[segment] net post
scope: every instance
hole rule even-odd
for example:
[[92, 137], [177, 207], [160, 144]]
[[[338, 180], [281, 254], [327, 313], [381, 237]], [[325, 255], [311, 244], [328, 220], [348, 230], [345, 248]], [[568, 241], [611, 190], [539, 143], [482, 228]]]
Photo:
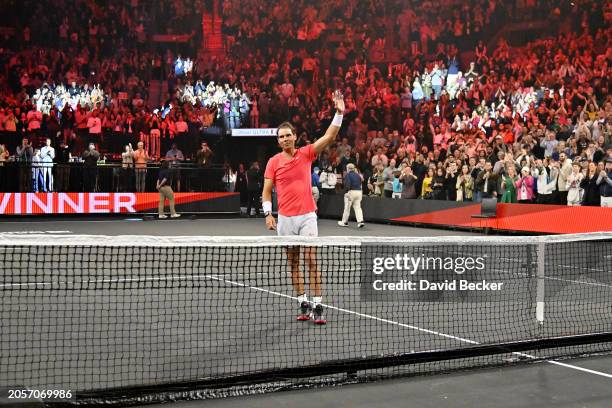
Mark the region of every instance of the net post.
[[541, 236], [538, 240], [537, 249], [536, 289], [536, 319], [541, 326], [544, 323], [545, 293], [545, 243]]

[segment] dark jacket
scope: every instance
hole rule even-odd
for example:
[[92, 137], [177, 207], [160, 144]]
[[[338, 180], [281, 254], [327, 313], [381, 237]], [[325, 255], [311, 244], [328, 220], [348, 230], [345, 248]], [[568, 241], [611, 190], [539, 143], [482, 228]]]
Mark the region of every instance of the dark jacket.
[[493, 192], [497, 191], [498, 183], [498, 175], [491, 171], [487, 180], [487, 191], [485, 194], [485, 180], [484, 176], [487, 171], [483, 170], [478, 174], [475, 184], [478, 190], [478, 191], [482, 192], [484, 198], [493, 197]]
[[261, 170], [251, 167], [247, 172], [247, 191], [259, 191], [262, 189], [263, 181]]
[[87, 167], [93, 167], [97, 166], [97, 162], [100, 156], [99, 152], [98, 151], [94, 149], [95, 150], [85, 150], [82, 155], [82, 157]]
[[581, 181], [580, 187], [584, 189], [583, 199], [582, 204], [584, 206], [600, 206], [601, 202], [600, 189], [596, 182], [598, 177], [596, 173], [593, 177], [586, 177]]

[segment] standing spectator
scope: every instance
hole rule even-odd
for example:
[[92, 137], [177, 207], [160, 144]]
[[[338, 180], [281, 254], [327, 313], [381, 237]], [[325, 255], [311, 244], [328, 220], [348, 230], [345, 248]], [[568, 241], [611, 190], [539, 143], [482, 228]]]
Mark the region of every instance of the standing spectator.
[[557, 182], [558, 173], [554, 167], [548, 166], [549, 160], [550, 159], [546, 158], [543, 160], [538, 159], [536, 162], [536, 166], [533, 172], [533, 176], [537, 179], [537, 204], [552, 204], [554, 199], [553, 193]]
[[601, 206], [601, 201], [600, 188], [597, 182], [598, 177], [597, 170], [597, 165], [593, 162], [589, 162], [586, 175], [581, 182], [580, 186], [584, 191], [582, 205], [587, 206]]
[[480, 190], [478, 185], [476, 184], [476, 180], [479, 174], [484, 168], [486, 160], [483, 158], [479, 158], [476, 164], [476, 158], [470, 158], [470, 165], [471, 169], [470, 175], [472, 179], [473, 183], [473, 201], [478, 203], [482, 201], [482, 194]]
[[427, 171], [427, 175], [426, 176], [423, 180], [422, 185], [421, 198], [424, 199], [433, 199], [433, 186], [434, 172], [433, 168], [429, 168]]
[[66, 142], [62, 140], [56, 155], [56, 164], [57, 162], [56, 171], [56, 191], [65, 192], [70, 191], [70, 171], [71, 169], [69, 164], [72, 158], [71, 155], [70, 148]]
[[320, 197], [320, 192], [319, 187], [320, 189], [319, 169], [318, 167], [314, 167], [311, 176], [311, 187], [313, 198], [315, 202], [315, 204], [317, 204]]
[[167, 161], [170, 161], [170, 169], [174, 172], [173, 181], [176, 185], [176, 191], [181, 191], [181, 187], [180, 178], [181, 177], [180, 168], [182, 162], [185, 158], [181, 150], [178, 148], [176, 143], [172, 143], [171, 148], [166, 154], [165, 157]]
[[567, 205], [568, 195], [568, 178], [572, 171], [572, 160], [568, 158], [566, 152], [560, 152], [559, 155], [559, 175], [557, 181], [558, 200], [558, 204], [563, 205]]
[[204, 168], [206, 167], [210, 167], [212, 163], [211, 159], [213, 155], [213, 151], [208, 146], [207, 142], [201, 142], [201, 149], [197, 151], [196, 156], [196, 164], [200, 167]]
[[196, 173], [198, 181], [194, 183], [200, 191], [208, 191], [208, 188], [205, 189], [206, 184], [205, 181], [207, 173], [204, 169], [210, 167], [212, 163], [211, 159], [213, 152], [208, 146], [207, 142], [201, 142], [201, 148], [196, 153], [196, 164], [198, 168]]
[[16, 148], [16, 159], [19, 164], [19, 169], [20, 181], [19, 183], [21, 192], [26, 192], [30, 191], [31, 187], [31, 165], [33, 154], [33, 150], [32, 145], [27, 138], [22, 138], [22, 144]]
[[256, 160], [251, 166], [246, 175], [247, 179], [247, 191], [248, 195], [247, 204], [247, 212], [246, 212], [249, 217], [251, 216], [251, 210], [254, 206], [256, 216], [259, 216], [260, 212], [260, 201], [263, 184], [263, 176], [259, 166], [259, 164]]
[[102, 139], [102, 123], [98, 115], [97, 110], [94, 110], [91, 115], [87, 120], [87, 127], [89, 130], [89, 138], [87, 142], [97, 144], [101, 143]]
[[492, 165], [490, 161], [486, 161], [483, 170], [477, 175], [476, 183], [483, 199], [486, 198], [497, 198], [497, 183], [498, 175], [492, 171]]
[[338, 225], [344, 227], [348, 226], [348, 221], [351, 208], [354, 210], [358, 228], [362, 228], [364, 225], [364, 220], [361, 206], [362, 196], [362, 187], [363, 177], [357, 172], [354, 164], [350, 163], [347, 166], [347, 173], [345, 177], [344, 184], [345, 191], [344, 198], [344, 209], [342, 219], [338, 221]]
[[119, 190], [125, 192], [130, 191], [130, 188], [132, 180], [132, 176], [134, 168], [134, 151], [130, 142], [125, 147], [125, 149], [121, 156], [122, 156], [122, 165], [120, 177], [120, 183]]
[[378, 163], [373, 172], [373, 173], [368, 182], [368, 191], [371, 196], [380, 197], [383, 195], [384, 179], [383, 172], [384, 174], [384, 168], [382, 162]]
[[445, 199], [451, 201], [457, 201], [457, 188], [458, 172], [457, 163], [452, 158], [446, 170], [445, 179], [445, 185], [444, 190], [445, 188], [446, 195]]
[[330, 164], [326, 169], [321, 172], [319, 180], [321, 184], [321, 193], [327, 195], [331, 195], [335, 194], [335, 190], [337, 182], [337, 176], [335, 172], [334, 174], [333, 168]]
[[401, 172], [396, 170], [393, 175], [393, 179], [392, 186], [393, 186], [392, 197], [394, 199], [401, 199], [402, 197], [403, 185], [400, 178], [401, 174]]
[[[248, 193], [247, 172], [243, 163], [240, 163], [237, 172], [235, 176], [235, 186], [234, 190], [229, 191], [236, 191], [240, 193], [240, 198], [241, 206], [246, 206], [248, 203]], [[229, 173], [231, 173], [231, 168], [228, 164], [227, 168], [229, 168]], [[231, 180], [231, 174], [228, 174], [229, 179]]]
[[158, 218], [163, 219], [168, 218], [165, 214], [165, 200], [168, 199], [169, 203], [171, 218], [177, 218], [181, 216], [180, 214], [176, 213], [174, 197], [174, 193], [171, 186], [172, 184], [173, 173], [171, 169], [169, 169], [170, 164], [169, 161], [163, 161], [161, 166], [156, 185], [156, 188], [159, 192]]
[[46, 137], [46, 144], [41, 148], [40, 155], [42, 163], [42, 171], [44, 182], [44, 191], [50, 192], [54, 191], [53, 178], [53, 162], [55, 158], [55, 148], [51, 146], [51, 139]]
[[42, 160], [40, 156], [40, 150], [35, 148], [31, 163], [32, 167], [31, 175], [32, 179], [33, 192], [37, 193], [40, 192], [46, 192], [45, 187], [43, 171], [42, 164]]
[[87, 150], [83, 151], [82, 158], [84, 160], [83, 187], [85, 192], [93, 192], [96, 190], [97, 180], [97, 163], [100, 157], [100, 153], [96, 149], [94, 143], [90, 143]]
[[518, 179], [514, 165], [510, 163], [506, 170], [506, 174], [502, 177], [501, 186], [503, 193], [502, 192], [501, 203], [517, 203], [517, 197], [516, 184]]
[[533, 202], [534, 193], [533, 189], [534, 183], [533, 177], [531, 176], [529, 167], [523, 167], [521, 171], [521, 177], [516, 181], [517, 197], [517, 201], [524, 204]]
[[383, 188], [384, 192], [383, 193], [385, 198], [392, 198], [394, 189], [393, 188], [394, 175], [397, 170], [396, 167], [396, 162], [394, 158], [389, 161], [389, 166], [385, 167], [383, 173], [384, 186]]
[[402, 198], [407, 199], [412, 199], [416, 198], [416, 186], [417, 178], [414, 174], [411, 167], [404, 163], [402, 166], [402, 168], [400, 176], [400, 180], [403, 186], [402, 193]]
[[471, 176], [470, 171], [468, 165], [463, 165], [461, 170], [461, 174], [457, 178], [456, 187], [457, 191], [456, 196], [456, 201], [472, 201], [473, 195], [473, 190], [474, 182]]
[[150, 158], [147, 152], [144, 147], [144, 142], [138, 142], [137, 146], [137, 150], [133, 152], [133, 156], [134, 162], [135, 170], [136, 192], [145, 192], [146, 184], [147, 164]]
[[579, 162], [574, 162], [572, 166], [572, 172], [567, 178], [567, 187], [568, 191], [567, 200], [567, 206], [577, 206], [581, 205], [582, 200], [584, 191], [581, 187], [581, 183], [585, 175], [581, 171], [581, 167]]
[[601, 202], [601, 207], [612, 207], [612, 157], [605, 158], [605, 169], [600, 172], [596, 183], [600, 186]]
[[433, 179], [432, 185], [433, 195], [433, 200], [445, 200], [447, 199], [445, 186], [446, 180], [444, 172], [444, 169], [441, 167], [436, 170], [436, 174]]

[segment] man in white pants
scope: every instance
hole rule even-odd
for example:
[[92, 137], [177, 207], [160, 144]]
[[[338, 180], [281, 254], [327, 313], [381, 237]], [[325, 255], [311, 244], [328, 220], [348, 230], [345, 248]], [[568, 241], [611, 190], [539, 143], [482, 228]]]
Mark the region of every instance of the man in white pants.
[[52, 142], [50, 138], [46, 138], [46, 144], [42, 148], [40, 152], [40, 157], [43, 163], [42, 168], [42, 172], [44, 179], [44, 183], [45, 187], [44, 191], [52, 192], [54, 188], [53, 183], [53, 175], [52, 171], [53, 167], [53, 161], [55, 157], [55, 149], [51, 146], [51, 142]]
[[362, 196], [362, 187], [363, 177], [357, 172], [354, 164], [350, 163], [347, 166], [347, 173], [345, 177], [344, 184], [346, 192], [344, 196], [344, 210], [342, 220], [338, 222], [338, 226], [347, 227], [351, 208], [353, 208], [357, 222], [358, 228], [362, 228], [364, 225], [363, 214], [361, 206]]
[[[279, 236], [318, 236], [316, 208], [312, 193], [311, 165], [318, 155], [335, 140], [341, 126], [345, 106], [342, 94], [336, 91], [333, 97], [336, 113], [326, 133], [314, 143], [297, 149], [295, 145], [297, 138], [296, 130], [291, 123], [285, 122], [279, 125], [277, 131], [278, 142], [283, 151], [275, 155], [268, 161], [264, 175], [264, 184], [262, 196], [262, 205], [268, 229], [276, 229]], [[321, 288], [321, 274], [316, 257], [316, 247], [304, 247], [304, 257], [310, 273], [309, 283], [313, 294], [312, 302], [308, 301], [304, 286], [304, 277], [300, 270], [300, 247], [293, 247], [286, 250], [291, 271], [292, 284], [300, 304], [300, 313], [296, 319], [304, 321], [312, 319], [315, 324], [324, 324]], [[272, 212], [272, 186], [276, 186], [278, 201], [278, 227]]]

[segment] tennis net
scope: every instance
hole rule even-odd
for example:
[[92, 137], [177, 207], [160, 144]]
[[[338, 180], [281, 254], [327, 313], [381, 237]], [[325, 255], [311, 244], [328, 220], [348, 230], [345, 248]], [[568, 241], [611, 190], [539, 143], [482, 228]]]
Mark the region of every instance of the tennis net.
[[[35, 236], [0, 234], [0, 387], [21, 385], [29, 388], [71, 390], [78, 402], [164, 401], [168, 399], [207, 397], [268, 390], [454, 370], [612, 351], [612, 233], [550, 237], [308, 238], [247, 237]], [[325, 325], [295, 320], [300, 311], [287, 254], [300, 250], [300, 269], [306, 280], [305, 292], [313, 299], [309, 281], [320, 274]]]

